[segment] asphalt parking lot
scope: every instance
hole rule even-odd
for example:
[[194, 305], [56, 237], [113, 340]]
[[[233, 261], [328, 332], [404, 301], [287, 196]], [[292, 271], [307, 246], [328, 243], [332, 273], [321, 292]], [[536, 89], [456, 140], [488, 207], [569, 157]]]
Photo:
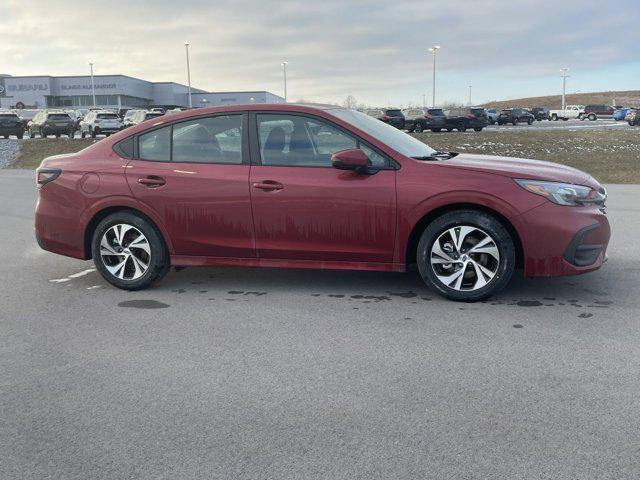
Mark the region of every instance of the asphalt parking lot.
[[220, 268], [189, 269], [170, 273], [155, 289], [127, 293], [108, 286], [88, 263], [41, 252], [33, 237], [33, 210], [37, 194], [32, 171], [0, 170], [0, 249], [3, 285], [0, 292], [0, 479], [172, 478], [364, 479], [439, 478], [640, 478], [640, 323], [638, 234], [640, 230], [640, 185], [609, 185], [609, 212], [613, 233], [607, 265], [598, 272], [578, 277], [551, 279], [515, 279], [506, 291], [485, 303], [461, 304], [444, 301], [423, 286], [415, 274]]

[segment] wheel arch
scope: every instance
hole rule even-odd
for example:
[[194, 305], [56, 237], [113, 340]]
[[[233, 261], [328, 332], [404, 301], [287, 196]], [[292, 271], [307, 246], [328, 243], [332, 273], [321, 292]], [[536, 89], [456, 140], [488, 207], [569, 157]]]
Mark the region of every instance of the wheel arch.
[[87, 260], [92, 258], [91, 244], [94, 232], [100, 222], [108, 216], [114, 213], [125, 211], [133, 213], [143, 218], [151, 224], [157, 230], [170, 253], [174, 252], [172, 246], [163, 228], [152, 218], [140, 209], [134, 207], [123, 205], [112, 205], [101, 209], [93, 214], [93, 215], [86, 225], [84, 233], [83, 246], [84, 256]]
[[501, 213], [494, 209], [481, 204], [473, 203], [453, 203], [438, 207], [428, 212], [419, 219], [410, 232], [405, 251], [405, 264], [408, 266], [416, 263], [417, 257], [417, 249], [420, 238], [426, 227], [434, 220], [443, 214], [458, 210], [476, 210], [493, 216], [506, 228], [514, 242], [516, 257], [516, 268], [524, 268], [524, 250], [520, 236], [513, 224]]

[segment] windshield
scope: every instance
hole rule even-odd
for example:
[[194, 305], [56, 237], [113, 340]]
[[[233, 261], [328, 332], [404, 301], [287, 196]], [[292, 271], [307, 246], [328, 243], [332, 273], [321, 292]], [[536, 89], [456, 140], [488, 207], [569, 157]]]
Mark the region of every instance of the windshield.
[[417, 158], [428, 157], [434, 155], [436, 151], [422, 142], [392, 126], [382, 122], [370, 116], [354, 110], [342, 109], [330, 109], [329, 113], [368, 134], [405, 156]]

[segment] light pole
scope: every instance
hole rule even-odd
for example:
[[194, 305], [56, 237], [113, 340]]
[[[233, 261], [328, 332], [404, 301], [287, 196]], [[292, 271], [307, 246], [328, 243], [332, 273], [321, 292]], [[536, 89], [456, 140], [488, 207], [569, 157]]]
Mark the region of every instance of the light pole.
[[281, 65], [283, 66], [283, 70], [284, 88], [284, 100], [286, 104], [287, 102], [287, 67], [288, 63], [287, 61], [283, 61]]
[[470, 107], [472, 104], [472, 99], [471, 101], [472, 97], [471, 93], [472, 91], [472, 85], [470, 85], [468, 86], [469, 90], [469, 98], [468, 103]]
[[96, 105], [95, 86], [94, 82], [94, 78], [93, 69], [94, 63], [90, 62], [89, 61], [90, 70], [91, 86], [92, 96], [93, 106], [95, 109]]
[[436, 55], [437, 51], [441, 48], [439, 45], [434, 45], [428, 49], [433, 55], [433, 68], [432, 91], [432, 107], [436, 108], [435, 107], [435, 101], [436, 79]]
[[561, 68], [560, 71], [560, 75], [563, 79], [563, 83], [562, 102], [562, 110], [565, 110], [566, 108], [565, 93], [566, 95], [566, 78], [571, 76], [568, 73], [569, 69], [567, 68]]
[[189, 50], [190, 43], [185, 41], [186, 56], [187, 73], [188, 79], [188, 102], [189, 108], [192, 108], [191, 81], [190, 78], [190, 71]]

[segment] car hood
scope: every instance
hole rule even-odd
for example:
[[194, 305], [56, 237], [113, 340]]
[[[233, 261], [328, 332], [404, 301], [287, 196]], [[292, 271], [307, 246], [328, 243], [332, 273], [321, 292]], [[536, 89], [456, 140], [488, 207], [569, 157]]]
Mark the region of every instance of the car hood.
[[571, 167], [550, 162], [519, 158], [472, 154], [459, 154], [452, 158], [442, 161], [440, 165], [450, 168], [461, 168], [497, 174], [513, 178], [522, 178], [580, 184], [584, 183], [591, 177], [586, 173]]

